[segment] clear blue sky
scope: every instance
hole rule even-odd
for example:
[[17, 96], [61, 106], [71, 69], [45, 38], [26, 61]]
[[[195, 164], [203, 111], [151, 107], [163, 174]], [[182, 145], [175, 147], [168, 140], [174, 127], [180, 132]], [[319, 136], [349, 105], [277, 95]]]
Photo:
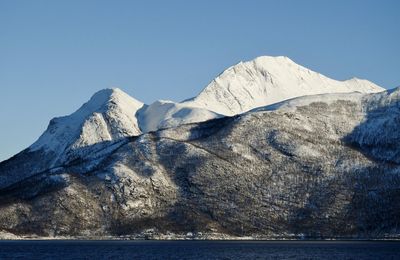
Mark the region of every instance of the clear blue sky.
[[169, 99], [177, 101], [196, 95], [205, 85], [224, 69], [242, 60], [247, 60], [263, 55], [286, 55], [298, 63], [336, 79], [345, 79], [355, 76], [368, 79], [386, 88], [391, 88], [400, 85], [400, 1], [379, 0], [373, 1], [364, 0], [266, 1], [204, 1], [98, 1], [83, 0], [41, 1], [0, 0], [0, 85], [1, 91], [0, 114], [1, 121], [0, 136], [0, 161], [14, 154], [33, 143], [45, 129], [50, 118], [72, 113], [97, 90], [117, 86], [143, 102], [149, 103], [157, 99]]

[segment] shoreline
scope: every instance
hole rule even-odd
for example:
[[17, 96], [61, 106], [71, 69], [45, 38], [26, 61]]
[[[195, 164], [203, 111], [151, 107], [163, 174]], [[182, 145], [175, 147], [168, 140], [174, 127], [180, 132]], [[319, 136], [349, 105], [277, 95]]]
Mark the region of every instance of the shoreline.
[[0, 236], [0, 242], [9, 241], [54, 241], [87, 242], [111, 242], [115, 241], [138, 242], [205, 242], [214, 242], [400, 242], [400, 238], [396, 237], [378, 238], [308, 238], [301, 239], [299, 238], [285, 238], [281, 237], [277, 238], [265, 237], [261, 238], [249, 237], [221, 238], [216, 237], [210, 238], [187, 238], [183, 237], [165, 238], [144, 238], [134, 237], [136, 238], [128, 237], [111, 237], [107, 236], [103, 237], [65, 237], [61, 236], [57, 237], [50, 237], [22, 236], [7, 237]]
[[243, 241], [241, 242], [250, 241], [299, 241], [297, 242], [306, 241], [377, 241], [400, 241], [400, 234], [387, 234], [377, 237], [369, 236], [345, 236], [327, 237], [307, 236], [303, 234], [291, 234], [269, 235], [252, 234], [247, 236], [238, 236], [217, 232], [192, 232], [180, 233], [164, 232], [166, 233], [159, 232], [153, 229], [149, 229], [141, 232], [128, 235], [90, 235], [62, 236], [42, 236], [34, 234], [17, 235], [3, 230], [0, 233], [0, 241], [53, 241], [137, 241]]

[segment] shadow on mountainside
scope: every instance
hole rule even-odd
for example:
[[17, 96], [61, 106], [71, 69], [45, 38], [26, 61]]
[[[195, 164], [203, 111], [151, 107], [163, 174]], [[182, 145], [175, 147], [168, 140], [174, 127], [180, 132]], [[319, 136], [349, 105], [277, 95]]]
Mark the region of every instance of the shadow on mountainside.
[[[309, 195], [303, 206], [292, 211], [289, 218], [290, 230], [295, 234], [311, 238], [326, 238], [333, 237], [356, 238], [373, 238], [398, 237], [400, 232], [400, 170], [399, 166], [400, 158], [400, 110], [398, 101], [382, 107], [368, 111], [365, 120], [355, 127], [353, 131], [342, 138], [344, 149], [349, 151], [346, 156], [353, 159], [353, 166], [344, 172], [336, 171], [332, 178], [312, 183], [313, 188], [301, 187], [308, 191]], [[363, 156], [369, 162], [361, 166], [356, 166]]]
[[400, 165], [400, 99], [394, 99], [393, 101], [389, 99], [390, 104], [369, 110], [365, 119], [362, 123], [355, 127], [353, 131], [343, 138], [344, 143], [356, 149], [360, 152], [372, 159], [380, 162], [391, 163], [395, 165]]
[[[134, 149], [136, 157], [146, 160], [146, 155], [141, 153], [146, 151], [152, 154], [152, 163], [155, 168], [153, 171], [160, 170], [171, 180], [176, 189], [177, 194], [173, 203], [165, 212], [165, 216], [155, 215], [145, 216], [140, 219], [133, 219], [126, 221], [121, 221], [113, 227], [117, 235], [141, 232], [147, 229], [154, 229], [161, 232], [174, 232], [184, 234], [188, 232], [194, 233], [207, 231], [216, 231], [228, 233], [217, 221], [213, 216], [213, 212], [200, 202], [205, 195], [202, 188], [195, 183], [192, 178], [196, 173], [196, 169], [202, 165], [205, 159], [200, 153], [210, 153], [193, 142], [205, 139], [219, 131], [232, 122], [233, 118], [225, 117], [224, 118], [216, 119], [205, 122], [183, 125], [178, 128], [163, 129], [157, 132], [151, 132], [144, 135], [145, 139], [145, 143], [137, 144]], [[154, 174], [146, 174], [135, 166], [129, 163], [129, 166], [140, 176], [147, 178], [154, 178]], [[219, 160], [220, 158], [214, 154], [211, 155]]]
[[106, 141], [83, 147], [76, 149], [74, 155], [69, 157], [67, 161], [61, 164], [53, 165], [54, 161], [54, 154], [40, 150], [31, 152], [27, 149], [7, 160], [0, 163], [0, 202], [8, 200], [12, 198], [31, 199], [41, 194], [65, 187], [68, 183], [58, 176], [64, 173], [71, 174], [88, 175], [92, 172], [101, 169], [110, 153], [114, 152], [126, 144], [136, 139], [138, 137], [128, 137], [114, 141]]
[[298, 237], [313, 238], [379, 238], [390, 237], [391, 235], [398, 236], [400, 231], [399, 227], [400, 206], [398, 202], [400, 198], [400, 175], [392, 169], [384, 165], [378, 165], [374, 166], [361, 168], [350, 172], [338, 173], [332, 178], [311, 184], [312, 188], [306, 188], [308, 195], [303, 206], [297, 208], [294, 207], [289, 216], [289, 230]]
[[[78, 156], [73, 156], [64, 164], [51, 167], [39, 172], [34, 172], [35, 167], [29, 168], [17, 168], [21, 165], [20, 161], [48, 156], [49, 162], [53, 161], [51, 155], [36, 151], [37, 156], [32, 158], [32, 152], [24, 151], [10, 159], [0, 164], [0, 169], [17, 169], [16, 173], [21, 173], [18, 179], [11, 178], [8, 184], [0, 190], [0, 228], [15, 234], [28, 235], [34, 234], [44, 236], [64, 235], [69, 236], [90, 234], [90, 236], [105, 235], [103, 228], [112, 226], [112, 212], [118, 210], [118, 206], [112, 201], [113, 195], [110, 182], [98, 177], [98, 173], [107, 172], [106, 169], [110, 162], [110, 156], [119, 149], [129, 143], [134, 141], [138, 137], [129, 137], [114, 141], [107, 141], [80, 148], [77, 152]], [[40, 159], [28, 162], [33, 165]], [[1, 171], [1, 174], [6, 175], [8, 171]], [[46, 168], [46, 165], [40, 165], [41, 168]]]
[[[316, 121], [315, 132], [296, 132], [293, 124], [282, 132], [282, 120], [292, 123], [291, 114], [269, 114], [254, 116], [252, 120], [265, 119], [258, 130], [251, 130], [239, 124], [233, 135], [233, 125], [237, 117], [227, 117], [196, 124], [191, 124], [124, 139], [114, 143], [105, 142], [77, 151], [76, 157], [70, 157], [68, 164], [35, 173], [26, 166], [20, 169], [24, 178], [9, 180], [10, 185], [0, 185], [0, 219], [3, 223], [0, 228], [10, 227], [9, 232], [48, 234], [73, 234], [92, 233], [102, 235], [102, 227], [107, 234], [126, 235], [154, 228], [161, 232], [218, 232], [242, 236], [255, 234], [274, 237], [325, 238], [381, 238], [392, 234], [398, 237], [400, 221], [400, 171], [397, 164], [400, 135], [397, 130], [400, 123], [398, 109], [394, 107], [369, 111], [365, 120], [339, 142], [322, 139], [318, 130], [326, 127], [325, 122]], [[6, 168], [17, 169], [32, 155], [22, 152], [13, 159], [0, 164], [0, 176], [7, 176]], [[298, 147], [314, 147], [323, 147], [326, 152], [315, 158], [297, 153]], [[110, 167], [124, 165], [127, 176], [117, 179]], [[160, 176], [172, 182], [171, 188], [168, 182], [155, 183]], [[250, 143], [248, 135], [256, 135], [257, 143]], [[134, 198], [136, 203], [130, 209], [127, 200]], [[30, 164], [34, 165], [35, 161], [47, 154], [38, 154]], [[248, 154], [234, 151], [245, 146]], [[110, 175], [109, 179], [99, 177], [102, 173]], [[242, 124], [251, 124], [251, 119]], [[232, 143], [239, 146], [231, 148]]]

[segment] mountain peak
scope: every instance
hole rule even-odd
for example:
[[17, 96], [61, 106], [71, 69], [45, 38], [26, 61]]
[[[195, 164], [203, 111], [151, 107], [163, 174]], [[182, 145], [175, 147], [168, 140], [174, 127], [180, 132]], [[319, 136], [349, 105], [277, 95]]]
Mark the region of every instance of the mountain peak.
[[94, 109], [95, 110], [101, 108], [101, 107], [110, 103], [119, 104], [123, 103], [127, 103], [136, 106], [141, 106], [144, 104], [143, 103], [130, 96], [119, 88], [107, 88], [99, 91], [94, 94], [93, 95], [87, 103], [82, 106], [82, 108], [87, 107], [93, 110]]
[[76, 111], [70, 115], [52, 119], [47, 129], [42, 135], [30, 148], [31, 151], [41, 150], [50, 151], [57, 154], [55, 161], [65, 160], [66, 153], [73, 154], [74, 150], [89, 146], [106, 141], [112, 141], [126, 136], [139, 135], [141, 132], [137, 122], [136, 113], [144, 104], [117, 88], [112, 89], [104, 89], [97, 92], [84, 104]]
[[357, 91], [362, 93], [377, 92], [384, 89], [368, 81], [355, 78], [345, 81], [336, 81], [297, 64], [286, 56], [261, 56], [249, 61], [241, 62], [227, 69], [212, 81], [197, 97], [178, 103], [170, 101], [159, 101], [147, 106], [127, 94], [118, 88], [109, 88], [98, 91], [84, 105], [71, 115], [51, 120], [48, 129], [29, 149], [34, 150], [43, 149], [53, 151], [59, 154], [68, 152], [73, 154], [76, 149], [107, 141], [117, 140], [127, 136], [139, 135], [143, 132], [153, 131], [163, 127], [170, 127], [183, 124], [203, 121], [222, 116], [229, 116], [245, 112], [257, 107], [261, 107], [292, 98], [308, 95], [331, 93], [345, 93]]
[[206, 108], [217, 113], [227, 115], [234, 115], [240, 113], [262, 106], [271, 104], [288, 99], [301, 96], [328, 93], [346, 93], [356, 91], [366, 93], [383, 91], [384, 89], [368, 81], [359, 80], [339, 81], [330, 78], [299, 65], [287, 57], [283, 56], [271, 57], [273, 56], [260, 56], [251, 61], [241, 62], [227, 69], [216, 78], [196, 97], [185, 102], [191, 106]]
[[252, 61], [257, 62], [285, 62], [296, 63], [287, 56], [274, 56], [262, 55], [264, 56], [259, 56], [252, 60]]

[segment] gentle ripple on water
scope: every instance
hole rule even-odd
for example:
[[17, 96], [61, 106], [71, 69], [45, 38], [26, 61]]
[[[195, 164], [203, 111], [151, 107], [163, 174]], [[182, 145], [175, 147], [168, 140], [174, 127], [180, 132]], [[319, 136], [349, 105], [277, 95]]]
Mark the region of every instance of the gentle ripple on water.
[[348, 259], [400, 259], [400, 242], [382, 241], [363, 242], [359, 241], [325, 241], [321, 242], [311, 241], [0, 241], [0, 259], [117, 259], [242, 259]]

